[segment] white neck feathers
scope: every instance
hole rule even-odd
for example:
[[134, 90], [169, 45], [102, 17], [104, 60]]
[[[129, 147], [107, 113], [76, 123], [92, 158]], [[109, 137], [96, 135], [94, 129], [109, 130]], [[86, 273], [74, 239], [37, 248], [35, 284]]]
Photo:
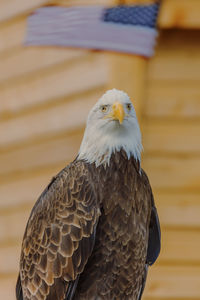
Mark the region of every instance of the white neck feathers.
[[87, 125], [85, 132], [81, 145], [79, 152], [78, 159], [82, 159], [90, 163], [94, 163], [98, 166], [102, 164], [109, 165], [109, 163], [112, 153], [119, 152], [122, 148], [126, 152], [128, 159], [132, 156], [139, 161], [141, 160], [141, 153], [142, 149], [141, 136], [139, 126], [135, 126], [131, 128], [124, 127], [118, 128], [114, 128], [110, 131], [109, 129], [104, 131], [100, 130], [94, 130], [97, 128], [89, 128]]

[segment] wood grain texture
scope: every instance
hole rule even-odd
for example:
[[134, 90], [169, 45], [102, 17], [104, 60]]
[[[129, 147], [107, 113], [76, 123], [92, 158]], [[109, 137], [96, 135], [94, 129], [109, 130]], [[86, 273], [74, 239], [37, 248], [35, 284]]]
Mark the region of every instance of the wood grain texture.
[[149, 277], [152, 280], [147, 280], [147, 283], [144, 295], [144, 300], [151, 300], [153, 299], [158, 300], [162, 299], [166, 300], [174, 300], [197, 299], [199, 298], [200, 288], [199, 284], [200, 278], [200, 267], [198, 266], [194, 267], [190, 266], [173, 266], [175, 265], [161, 266], [157, 265], [149, 270]]
[[99, 88], [105, 85], [108, 79], [107, 67], [104, 60], [104, 56], [94, 54], [71, 65], [67, 63], [65, 64], [59, 65], [50, 71], [47, 70], [42, 72], [34, 73], [34, 76], [28, 76], [25, 78], [21, 78], [11, 83], [9, 81], [0, 87], [0, 92], [1, 96], [4, 101], [1, 107], [0, 114], [7, 115], [16, 113], [23, 109], [27, 109], [27, 107], [34, 106], [51, 101], [56, 99], [65, 97], [91, 89]]
[[190, 191], [190, 192], [195, 191], [200, 191], [200, 184], [199, 186], [200, 178], [200, 161], [199, 157], [193, 156], [189, 158], [185, 157], [182, 158], [177, 155], [177, 156], [168, 157], [164, 156], [147, 156], [147, 154], [144, 158], [143, 166], [150, 178], [153, 187], [162, 190], [167, 190], [171, 191], [175, 190]]
[[20, 0], [13, 0], [9, 1], [5, 0], [2, 0], [1, 3], [0, 18], [0, 22], [6, 21], [17, 16], [17, 15], [21, 15], [26, 13], [30, 13], [33, 10], [40, 6], [45, 5], [51, 4], [53, 2], [50, 0], [31, 0], [27, 2], [28, 1]]
[[197, 0], [164, 0], [161, 6], [160, 14], [158, 22], [159, 27], [164, 28], [200, 28], [200, 21], [199, 16], [200, 6], [200, 2]]
[[200, 228], [200, 220], [199, 216], [200, 214], [200, 209], [199, 192], [191, 192], [187, 193], [183, 192], [161, 192], [154, 189], [154, 195], [159, 214], [161, 221], [163, 227], [183, 229], [188, 228], [196, 228], [196, 229]]
[[1, 227], [0, 230], [0, 244], [8, 243], [6, 244], [12, 243], [20, 245], [22, 240], [23, 234], [30, 212], [30, 206], [29, 209], [23, 209], [20, 211], [13, 212], [1, 215], [0, 220]]
[[[198, 81], [200, 77], [199, 61], [200, 53], [199, 55], [200, 43], [200, 30], [191, 30], [191, 32], [187, 32], [186, 30], [167, 30], [161, 32], [158, 42], [157, 53], [149, 62], [148, 75], [148, 79], [151, 81], [155, 80], [159, 81], [164, 80], [175, 80], [179, 82], [183, 80], [190, 81], [188, 80]], [[184, 41], [187, 35], [187, 43]]]
[[158, 263], [162, 264], [163, 263], [169, 264], [169, 263], [182, 265], [186, 264], [191, 265], [200, 265], [200, 259], [199, 255], [200, 247], [200, 231], [198, 230], [184, 229], [180, 229], [180, 230], [172, 228], [173, 229], [163, 230], [162, 233], [162, 246], [161, 255]]
[[5, 24], [0, 24], [0, 38], [1, 36], [0, 43], [0, 55], [5, 54], [12, 53], [16, 47], [22, 47], [24, 40], [26, 29], [26, 17], [21, 17], [16, 20], [15, 19]]
[[[72, 161], [73, 161], [74, 157], [72, 157], [69, 161], [65, 160], [64, 162], [53, 165], [48, 165], [48, 167], [37, 169], [30, 169], [26, 172], [18, 173], [12, 173], [7, 176], [1, 178], [0, 191], [1, 195], [0, 202], [0, 215], [9, 215], [9, 212], [15, 212], [23, 210], [30, 209], [43, 190], [50, 182], [54, 174], [58, 174], [61, 169], [66, 166]], [[23, 187], [26, 186], [26, 188]]]
[[35, 140], [40, 137], [40, 138], [44, 137], [45, 138], [49, 137], [54, 136], [59, 133], [62, 133], [67, 130], [73, 130], [84, 126], [85, 125], [88, 112], [96, 102], [100, 95], [101, 95], [101, 91], [83, 96], [61, 104], [56, 106], [51, 106], [43, 110], [37, 111], [33, 113], [23, 115], [17, 118], [15, 118], [4, 121], [1, 122], [0, 133], [1, 137], [0, 146], [1, 150], [6, 149], [6, 146], [16, 145], [23, 142], [26, 143]]
[[10, 174], [6, 181], [1, 180], [0, 189], [1, 198], [0, 199], [0, 210], [2, 215], [6, 214], [10, 211], [11, 212], [17, 209], [21, 210], [25, 205], [25, 207], [33, 205], [35, 200], [40, 194], [43, 188], [48, 185], [53, 175], [59, 171], [60, 165], [52, 167], [45, 170], [41, 170], [38, 172], [27, 172], [20, 177], [16, 178], [16, 176], [13, 177], [14, 174]]
[[2, 60], [0, 60], [0, 67], [1, 71], [0, 76], [0, 86], [4, 82], [9, 80], [13, 80], [18, 77], [29, 75], [33, 72], [39, 72], [43, 69], [48, 68], [48, 70], [53, 67], [60, 64], [69, 62], [70, 63], [86, 56], [87, 51], [83, 50], [73, 49], [54, 48], [48, 47], [50, 48], [24, 47], [20, 47], [14, 51], [4, 56]]
[[[178, 120], [176, 119], [189, 120], [200, 119], [200, 92], [199, 85], [197, 81], [183, 81], [178, 79], [174, 80], [153, 81], [149, 82], [148, 89], [146, 96], [147, 97], [144, 108], [144, 113], [143, 111], [145, 117], [150, 117], [162, 119], [171, 119]], [[151, 73], [149, 76], [151, 77]]]
[[63, 133], [60, 138], [58, 137], [45, 141], [45, 139], [26, 146], [15, 148], [9, 151], [0, 152], [0, 161], [2, 161], [0, 173], [0, 178], [13, 173], [26, 172], [30, 171], [32, 169], [36, 170], [47, 167], [50, 165], [54, 165], [62, 163], [64, 165], [66, 161], [74, 160], [77, 155], [83, 135], [84, 131], [84, 127], [81, 129], [76, 131], [68, 132], [67, 131]]
[[144, 126], [144, 148], [146, 152], [157, 153], [178, 154], [188, 154], [189, 156], [196, 155], [200, 155], [200, 145], [199, 141], [200, 125], [200, 120], [195, 122], [193, 120], [185, 122], [184, 120], [180, 121], [172, 121], [159, 119], [155, 121], [150, 118], [146, 122]]
[[19, 259], [20, 247], [20, 243], [19, 243], [16, 245], [9, 246], [7, 245], [2, 245], [2, 243], [1, 242], [0, 255], [0, 274], [6, 273], [8, 274], [12, 274], [16, 273], [19, 267]]
[[1, 276], [0, 285], [0, 295], [1, 299], [4, 299], [15, 300], [15, 289], [13, 288], [16, 282], [16, 274], [10, 274], [9, 276], [5, 276], [2, 278]]
[[[173, 53], [171, 48], [169, 52], [169, 53], [165, 52], [166, 55], [161, 55], [156, 56], [150, 61], [149, 66], [150, 74], [148, 75], [151, 80], [185, 80], [185, 81], [190, 80], [199, 80], [200, 78], [200, 62], [198, 58], [196, 61], [192, 55], [187, 55], [187, 51], [184, 56], [182, 58], [180, 54], [174, 55], [170, 55], [168, 54]], [[176, 72], [174, 72], [174, 68], [176, 68]], [[187, 65], [187, 71], [185, 67], [185, 66]]]

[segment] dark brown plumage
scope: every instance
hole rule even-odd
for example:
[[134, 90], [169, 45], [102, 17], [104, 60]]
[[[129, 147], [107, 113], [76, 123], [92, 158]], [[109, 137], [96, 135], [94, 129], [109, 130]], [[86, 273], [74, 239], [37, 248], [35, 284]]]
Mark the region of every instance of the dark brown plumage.
[[[96, 167], [85, 162], [76, 160], [54, 177], [49, 185], [42, 194], [36, 203], [33, 209], [25, 231], [20, 262], [20, 275], [23, 288], [24, 298], [18, 296], [17, 299], [58, 300], [64, 299], [67, 293], [67, 299], [96, 299], [96, 294], [102, 299], [137, 299], [146, 276], [145, 264], [152, 263], [150, 254], [149, 261], [146, 261], [147, 255], [149, 228], [152, 209], [155, 209], [151, 189], [146, 175], [132, 157], [129, 161], [125, 153], [122, 151], [112, 155], [110, 166], [107, 170], [102, 166]], [[151, 251], [159, 253], [159, 244], [157, 243]], [[17, 293], [19, 296], [21, 287], [18, 281]], [[153, 236], [158, 233], [154, 231]]]
[[154, 263], [160, 253], [160, 231], [159, 222], [150, 185], [145, 172], [141, 169], [139, 160], [135, 159], [133, 155], [129, 157], [124, 149], [112, 153], [108, 164], [101, 164], [97, 167], [95, 162], [90, 163], [78, 158], [54, 177], [48, 186], [40, 196], [32, 210], [23, 238], [20, 262], [20, 272], [17, 283], [16, 290], [17, 300], [110, 300], [125, 299], [140, 300], [144, 289], [148, 266]]

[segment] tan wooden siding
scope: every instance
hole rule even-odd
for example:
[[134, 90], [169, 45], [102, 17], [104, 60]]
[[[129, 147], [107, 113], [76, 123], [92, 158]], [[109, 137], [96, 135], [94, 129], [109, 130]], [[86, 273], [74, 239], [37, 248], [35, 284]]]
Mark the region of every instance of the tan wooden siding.
[[156, 56], [149, 62], [148, 69], [146, 97], [143, 113], [143, 134], [144, 146], [143, 165], [149, 176], [152, 184], [162, 226], [162, 247], [160, 259], [150, 270], [144, 300], [157, 299], [200, 299], [200, 272], [199, 255], [200, 225], [199, 220], [200, 198], [200, 144], [199, 140], [200, 124], [199, 112], [200, 98], [199, 80], [200, 76], [199, 62], [200, 58], [200, 31], [180, 31], [161, 31]]

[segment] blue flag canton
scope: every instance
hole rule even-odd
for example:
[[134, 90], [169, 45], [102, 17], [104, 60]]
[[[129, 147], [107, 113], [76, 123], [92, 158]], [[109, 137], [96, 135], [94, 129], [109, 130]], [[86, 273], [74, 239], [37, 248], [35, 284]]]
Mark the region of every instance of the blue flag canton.
[[111, 8], [105, 9], [103, 16], [103, 20], [106, 22], [117, 23], [122, 24], [142, 26], [153, 28], [157, 27], [156, 26], [157, 19], [159, 8], [159, 4], [154, 4], [150, 5], [142, 5], [126, 6], [124, 5]]

